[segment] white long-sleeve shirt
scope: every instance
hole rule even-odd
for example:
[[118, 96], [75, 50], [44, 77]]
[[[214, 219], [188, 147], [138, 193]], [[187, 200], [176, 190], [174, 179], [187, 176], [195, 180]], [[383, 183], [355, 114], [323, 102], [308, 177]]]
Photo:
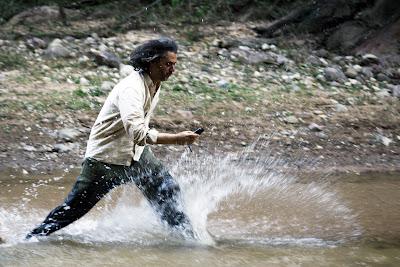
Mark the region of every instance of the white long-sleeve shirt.
[[149, 129], [149, 124], [150, 118], [158, 101], [160, 89], [160, 87], [152, 99], [151, 92], [155, 92], [155, 86], [149, 75], [144, 72], [134, 71], [128, 76], [120, 81], [112, 90], [106, 100], [91, 130], [86, 150], [85, 157], [89, 157], [107, 163], [130, 166], [132, 159], [138, 161], [142, 153], [148, 136], [154, 143], [157, 141], [158, 132], [154, 129]]

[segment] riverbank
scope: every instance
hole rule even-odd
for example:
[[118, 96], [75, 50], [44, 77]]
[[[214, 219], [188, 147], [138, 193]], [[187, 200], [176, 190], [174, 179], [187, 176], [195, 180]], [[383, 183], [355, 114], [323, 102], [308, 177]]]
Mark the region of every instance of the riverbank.
[[[57, 39], [32, 37], [21, 39], [0, 40], [1, 71], [0, 76], [0, 114], [1, 118], [0, 171], [8, 170], [25, 173], [48, 173], [56, 170], [77, 168], [82, 160], [89, 131], [108, 93], [117, 82], [132, 70], [127, 64], [128, 53], [143, 40], [167, 35], [177, 39], [180, 46], [179, 59], [176, 74], [163, 85], [160, 103], [152, 123], [159, 131], [176, 132], [201, 126], [206, 129], [195, 149], [198, 153], [227, 154], [247, 150], [255, 156], [268, 154], [285, 159], [297, 168], [313, 171], [354, 172], [380, 171], [384, 172], [400, 170], [400, 122], [399, 87], [400, 65], [387, 57], [368, 54], [356, 56], [338, 55], [320, 48], [311, 38], [302, 40], [291, 37], [267, 39], [257, 37], [252, 30], [254, 23], [221, 23], [198, 27], [194, 30], [189, 26], [174, 29], [161, 26], [154, 30], [139, 30], [102, 37], [94, 32], [89, 36], [78, 38], [67, 36]], [[155, 153], [166, 162], [174, 162], [185, 150], [184, 146], [152, 146]]]

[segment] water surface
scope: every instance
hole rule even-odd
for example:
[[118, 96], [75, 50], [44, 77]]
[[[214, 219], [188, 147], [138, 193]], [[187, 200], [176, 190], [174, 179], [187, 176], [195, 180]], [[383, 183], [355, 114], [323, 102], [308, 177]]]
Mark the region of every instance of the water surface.
[[26, 233], [42, 220], [50, 210], [63, 200], [75, 180], [76, 172], [62, 172], [52, 175], [14, 175], [4, 173], [0, 175], [0, 235], [6, 242], [0, 246], [0, 266], [161, 266], [400, 266], [400, 174], [357, 175], [342, 177], [332, 177], [308, 176], [301, 179], [288, 172], [284, 161], [267, 156], [257, 160], [235, 156], [225, 157], [210, 157], [191, 155], [172, 166], [171, 171], [181, 185], [185, 208], [199, 237], [197, 241], [186, 241], [173, 234], [161, 223], [139, 191], [132, 185], [125, 185], [114, 190], [83, 218], [51, 236], [27, 242], [23, 239]]

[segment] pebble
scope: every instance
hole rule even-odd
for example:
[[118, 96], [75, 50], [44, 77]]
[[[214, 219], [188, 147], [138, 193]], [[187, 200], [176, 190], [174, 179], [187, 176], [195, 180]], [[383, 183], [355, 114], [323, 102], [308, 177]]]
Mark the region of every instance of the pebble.
[[287, 123], [291, 124], [295, 124], [299, 123], [299, 120], [294, 116], [289, 116], [285, 118], [284, 117], [284, 121]]
[[348, 109], [345, 105], [338, 103], [335, 105], [335, 110], [338, 112], [347, 112], [348, 110]]
[[323, 127], [315, 123], [311, 123], [308, 127], [309, 130], [315, 132], [321, 132]]

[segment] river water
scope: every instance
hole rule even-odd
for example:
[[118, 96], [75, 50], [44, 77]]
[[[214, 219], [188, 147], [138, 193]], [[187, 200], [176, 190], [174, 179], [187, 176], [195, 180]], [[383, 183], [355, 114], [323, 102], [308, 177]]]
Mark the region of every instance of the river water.
[[77, 175], [77, 171], [64, 171], [51, 175], [18, 175], [7, 173], [0, 174], [0, 236], [5, 242], [0, 245], [0, 266], [196, 266], [400, 266], [400, 177], [399, 173], [341, 176], [297, 175], [286, 161], [268, 155], [258, 158], [252, 158], [246, 154], [226, 156], [207, 156], [188, 154], [171, 167], [171, 172], [181, 186], [185, 209], [199, 238], [195, 241], [183, 240], [172, 233], [163, 225], [141, 194], [133, 185], [126, 185], [116, 188], [100, 202], [83, 218], [50, 236], [29, 241], [23, 240], [26, 233], [43, 220], [50, 210], [60, 203], [68, 192]]

